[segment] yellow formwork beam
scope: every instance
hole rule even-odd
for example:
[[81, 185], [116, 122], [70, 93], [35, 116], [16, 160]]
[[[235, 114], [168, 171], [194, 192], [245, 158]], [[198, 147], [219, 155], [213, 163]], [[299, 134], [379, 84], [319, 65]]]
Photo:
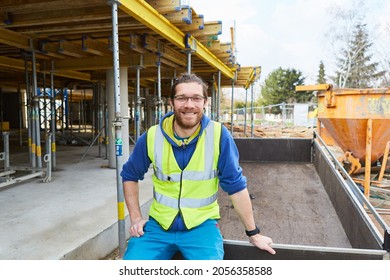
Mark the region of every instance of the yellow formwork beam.
[[156, 10], [160, 13], [167, 13], [177, 11], [181, 9], [181, 1], [179, 0], [148, 0], [145, 2], [147, 2]]
[[86, 81], [92, 81], [91, 74], [77, 71], [67, 70], [55, 70], [54, 73], [54, 75], [63, 77], [76, 79]]
[[29, 37], [25, 35], [20, 34], [11, 30], [6, 29], [4, 28], [0, 28], [0, 43], [2, 43], [11, 46], [23, 49], [29, 49], [30, 45], [29, 44]]
[[170, 21], [164, 17], [145, 1], [139, 0], [118, 0], [119, 5], [117, 6], [122, 10], [146, 26], [178, 47], [183, 50], [190, 48], [198, 57], [214, 68], [221, 71], [222, 74], [230, 78], [234, 78], [234, 72], [220, 60], [195, 38], [191, 36], [188, 39], [185, 34], [177, 27], [170, 23]]
[[0, 67], [6, 67], [10, 69], [21, 70], [25, 70], [25, 63], [23, 60], [12, 58], [7, 57], [3, 56], [0, 56]]
[[[12, 58], [1, 56], [0, 57], [0, 67], [5, 67], [10, 69], [21, 70], [25, 70], [25, 63], [23, 60]], [[91, 81], [91, 76], [89, 73], [85, 73], [76, 71], [66, 70], [55, 70], [55, 75], [64, 77], [78, 79], [86, 81]], [[37, 68], [39, 69], [41, 65], [37, 64]], [[38, 70], [37, 72], [44, 72], [39, 70]], [[31, 64], [31, 62], [28, 63]]]
[[251, 84], [258, 79], [259, 79], [261, 71], [261, 67], [260, 66], [258, 67], [254, 67], [251, 72], [249, 77], [244, 87], [246, 89], [248, 89]]

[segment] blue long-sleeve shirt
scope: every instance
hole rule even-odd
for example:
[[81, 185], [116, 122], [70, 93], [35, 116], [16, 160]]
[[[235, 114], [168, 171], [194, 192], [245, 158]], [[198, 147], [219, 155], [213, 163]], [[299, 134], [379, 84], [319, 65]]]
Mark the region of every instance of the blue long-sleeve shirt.
[[[239, 164], [239, 156], [237, 148], [233, 139], [226, 127], [222, 126], [222, 130], [220, 144], [220, 154], [218, 164], [218, 175], [220, 186], [224, 191], [231, 195], [240, 191], [246, 188], [246, 177], [242, 175], [242, 170]], [[148, 171], [151, 162], [147, 152], [147, 132], [141, 135], [136, 144], [128, 160], [123, 166], [121, 173], [122, 181], [132, 181], [137, 182], [144, 179], [144, 176]], [[182, 170], [186, 167], [194, 152], [198, 138], [198, 135], [188, 143], [180, 145], [174, 137], [172, 130], [164, 129], [164, 121], [173, 115], [173, 111], [164, 116], [160, 123], [161, 128], [166, 138], [172, 146], [176, 161]], [[199, 134], [199, 136], [210, 121], [208, 117], [204, 115], [202, 116]], [[179, 221], [175, 221], [173, 228], [180, 229], [184, 226], [179, 216]]]

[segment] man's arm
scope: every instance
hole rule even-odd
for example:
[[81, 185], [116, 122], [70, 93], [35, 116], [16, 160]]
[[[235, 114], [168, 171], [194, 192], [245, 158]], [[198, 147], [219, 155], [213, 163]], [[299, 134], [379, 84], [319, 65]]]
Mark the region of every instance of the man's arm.
[[[253, 214], [252, 205], [247, 188], [246, 188], [230, 196], [230, 198], [237, 213], [246, 230], [250, 231], [255, 229], [256, 227]], [[260, 234], [256, 234], [250, 237], [249, 236], [250, 243], [263, 250], [265, 250], [272, 254], [276, 253], [274, 249], [269, 246], [272, 244], [272, 239], [266, 236]]]
[[123, 181], [124, 196], [127, 207], [129, 212], [131, 224], [130, 227], [130, 235], [134, 237], [141, 237], [144, 233], [143, 229], [145, 224], [147, 221], [142, 218], [139, 202], [139, 183], [131, 181]]

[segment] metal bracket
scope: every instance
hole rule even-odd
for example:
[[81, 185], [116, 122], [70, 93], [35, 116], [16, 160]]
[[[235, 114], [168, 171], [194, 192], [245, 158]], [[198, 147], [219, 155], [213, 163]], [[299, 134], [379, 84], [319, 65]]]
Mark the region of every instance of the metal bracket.
[[86, 35], [82, 35], [82, 39], [81, 37], [82, 41], [82, 50], [85, 51], [88, 49], [85, 45], [85, 41], [88, 37]]
[[325, 91], [325, 95], [326, 107], [331, 108], [336, 106], [336, 103], [335, 92], [332, 91], [332, 89]]
[[123, 124], [121, 120], [116, 119], [116, 121], [115, 119], [112, 123], [114, 128], [115, 127], [121, 127]]
[[192, 35], [187, 33], [184, 38], [185, 51], [196, 52], [197, 48], [197, 44], [195, 40], [193, 40]]

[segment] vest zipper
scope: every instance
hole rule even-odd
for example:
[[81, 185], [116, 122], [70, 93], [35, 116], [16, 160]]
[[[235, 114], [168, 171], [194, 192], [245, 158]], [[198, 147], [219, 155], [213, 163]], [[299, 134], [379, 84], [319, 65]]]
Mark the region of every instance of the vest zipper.
[[182, 190], [182, 181], [183, 171], [182, 169], [180, 176], [180, 187], [178, 199], [178, 203], [179, 215], [181, 215], [182, 219], [183, 222], [186, 229], [188, 229], [188, 228], [185, 222], [184, 215], [183, 217], [180, 205], [180, 202]]
[[183, 171], [181, 171], [180, 180], [180, 184], [178, 200], [178, 213], [173, 220], [171, 224], [168, 228], [169, 229], [171, 229], [172, 226], [175, 219], [176, 219], [177, 215], [181, 215], [183, 219], [183, 222], [186, 228], [188, 227], [185, 224], [184, 219], [181, 212], [180, 204], [180, 200], [182, 188], [182, 179]]
[[[185, 225], [184, 219], [182, 215], [181, 209], [180, 206], [180, 201], [182, 189], [182, 181], [183, 171], [182, 169], [180, 176], [180, 184], [178, 204], [179, 213], [182, 217], [183, 218], [183, 222]], [[182, 144], [183, 150], [186, 149], [186, 145], [184, 141], [182, 141]]]

